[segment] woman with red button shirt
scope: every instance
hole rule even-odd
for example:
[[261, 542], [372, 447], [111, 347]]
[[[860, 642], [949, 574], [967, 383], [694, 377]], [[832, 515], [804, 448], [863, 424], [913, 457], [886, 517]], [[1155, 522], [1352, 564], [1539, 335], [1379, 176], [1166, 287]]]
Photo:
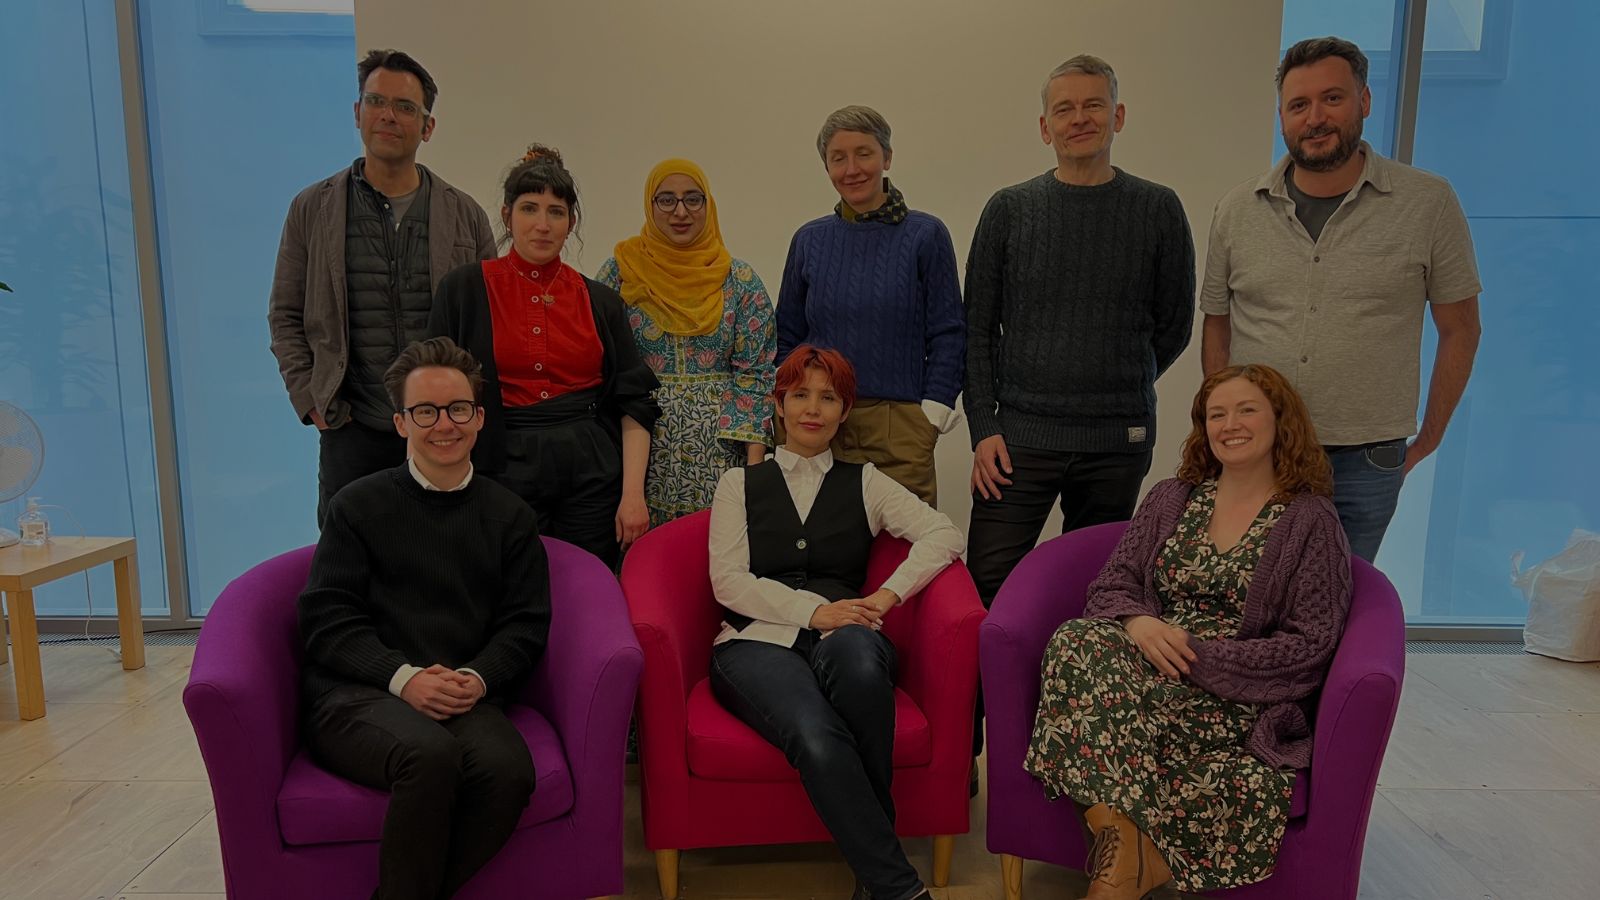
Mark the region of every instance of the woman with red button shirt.
[[502, 218], [510, 248], [504, 256], [455, 269], [442, 280], [434, 299], [429, 331], [452, 338], [483, 363], [485, 424], [473, 453], [474, 467], [518, 493], [536, 511], [540, 533], [574, 543], [614, 566], [621, 550], [646, 530], [649, 518], [643, 490], [651, 435], [660, 410], [652, 396], [658, 381], [637, 350], [620, 295], [581, 274], [560, 259], [566, 239], [578, 226], [579, 208], [574, 180], [556, 151], [535, 143], [505, 178]]

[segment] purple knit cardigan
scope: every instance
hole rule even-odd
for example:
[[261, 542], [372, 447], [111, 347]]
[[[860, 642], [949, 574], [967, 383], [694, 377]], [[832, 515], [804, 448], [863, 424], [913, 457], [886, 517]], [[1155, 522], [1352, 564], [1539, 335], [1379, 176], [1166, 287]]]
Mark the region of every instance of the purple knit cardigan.
[[[1265, 763], [1282, 768], [1308, 767], [1313, 743], [1307, 712], [1325, 677], [1347, 617], [1351, 592], [1350, 550], [1332, 501], [1324, 497], [1303, 493], [1295, 497], [1270, 532], [1245, 595], [1242, 621], [1236, 637], [1189, 641], [1197, 657], [1187, 678], [1220, 698], [1262, 706], [1246, 748]], [[1105, 567], [1089, 587], [1084, 617], [1115, 618], [1131, 615], [1161, 616], [1161, 601], [1155, 585], [1156, 559], [1164, 542], [1175, 530], [1194, 486], [1174, 477], [1161, 482], [1146, 495]]]

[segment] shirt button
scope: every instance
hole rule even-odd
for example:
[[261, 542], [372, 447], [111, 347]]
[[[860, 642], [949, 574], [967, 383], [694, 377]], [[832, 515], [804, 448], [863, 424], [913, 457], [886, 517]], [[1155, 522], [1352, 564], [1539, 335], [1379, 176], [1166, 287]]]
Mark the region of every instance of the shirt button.
[[1301, 363], [1306, 363], [1309, 361], [1307, 356], [1303, 356], [1299, 358]]
[[549, 397], [549, 393], [541, 390], [540, 395], [541, 399], [546, 399]]
[[532, 328], [532, 333], [537, 334], [541, 334], [541, 328], [536, 326]]
[[797, 549], [805, 550], [807, 546], [807, 541], [805, 538], [801, 538], [796, 541], [795, 545]]
[[1318, 308], [1315, 306], [1311, 306], [1310, 309], [1311, 312], [1316, 312]]
[[536, 363], [534, 367], [535, 371], [542, 371], [543, 368], [542, 363]]
[[1314, 256], [1313, 259], [1314, 262], [1320, 262], [1320, 256]]

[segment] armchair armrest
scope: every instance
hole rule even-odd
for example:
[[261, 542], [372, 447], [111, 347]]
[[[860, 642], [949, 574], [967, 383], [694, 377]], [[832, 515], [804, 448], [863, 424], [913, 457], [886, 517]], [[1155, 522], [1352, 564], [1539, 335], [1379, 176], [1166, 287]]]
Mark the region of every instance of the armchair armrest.
[[217, 808], [219, 835], [228, 858], [255, 856], [281, 845], [275, 800], [299, 740], [299, 697], [300, 649], [296, 617], [296, 599], [306, 583], [313, 548], [307, 547], [267, 560], [230, 583], [218, 598], [203, 625], [182, 700], [195, 731]]
[[1314, 813], [1308, 820], [1323, 834], [1317, 845], [1338, 856], [1361, 852], [1378, 773], [1397, 710], [1404, 673], [1404, 618], [1400, 599], [1387, 578], [1362, 560], [1352, 559], [1353, 590], [1350, 613], [1317, 704], [1308, 802]]
[[899, 686], [915, 701], [928, 719], [934, 738], [936, 759], [945, 756], [945, 748], [951, 747], [963, 760], [970, 754], [974, 706], [978, 685], [978, 628], [986, 615], [967, 567], [957, 559], [902, 608], [892, 611], [891, 616], [911, 615], [907, 626], [897, 630], [886, 624], [900, 648]]
[[1086, 528], [1057, 537], [1035, 548], [1019, 563], [996, 596], [988, 617], [980, 627], [980, 660], [986, 715], [990, 723], [987, 733], [991, 780], [996, 772], [1020, 773], [1038, 702], [1040, 671], [1044, 651], [1055, 630], [1065, 621], [1082, 615], [1088, 586], [1099, 573], [1127, 525], [1120, 522]]
[[640, 755], [648, 770], [687, 772], [687, 750], [684, 738], [687, 721], [687, 698], [693, 687], [709, 674], [712, 642], [719, 628], [722, 607], [715, 602], [709, 574], [709, 510], [675, 520], [648, 532], [627, 553], [620, 578], [635, 635], [643, 653], [644, 675], [639, 696]]
[[573, 776], [576, 795], [583, 800], [575, 813], [597, 809], [620, 816], [622, 783], [619, 777], [625, 752], [627, 725], [642, 665], [642, 653], [627, 620], [626, 605], [616, 580], [601, 561], [563, 541], [543, 538], [550, 561], [552, 615], [546, 650], [523, 689], [521, 701], [543, 714], [561, 738]]

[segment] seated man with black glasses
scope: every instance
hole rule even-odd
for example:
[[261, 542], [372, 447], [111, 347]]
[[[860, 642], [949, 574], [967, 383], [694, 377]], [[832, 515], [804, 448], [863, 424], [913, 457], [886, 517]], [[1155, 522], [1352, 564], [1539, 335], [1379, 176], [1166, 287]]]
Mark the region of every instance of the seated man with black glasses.
[[526, 743], [502, 709], [543, 653], [550, 619], [548, 563], [531, 510], [518, 496], [488, 478], [474, 478], [470, 453], [483, 422], [481, 366], [447, 337], [410, 343], [386, 372], [383, 383], [396, 409], [393, 426], [406, 441], [408, 461], [354, 481], [334, 495], [297, 612], [307, 655], [303, 678], [307, 743], [316, 760], [333, 774], [391, 793], [380, 849], [378, 898], [450, 897], [507, 842], [531, 796], [536, 774]]

